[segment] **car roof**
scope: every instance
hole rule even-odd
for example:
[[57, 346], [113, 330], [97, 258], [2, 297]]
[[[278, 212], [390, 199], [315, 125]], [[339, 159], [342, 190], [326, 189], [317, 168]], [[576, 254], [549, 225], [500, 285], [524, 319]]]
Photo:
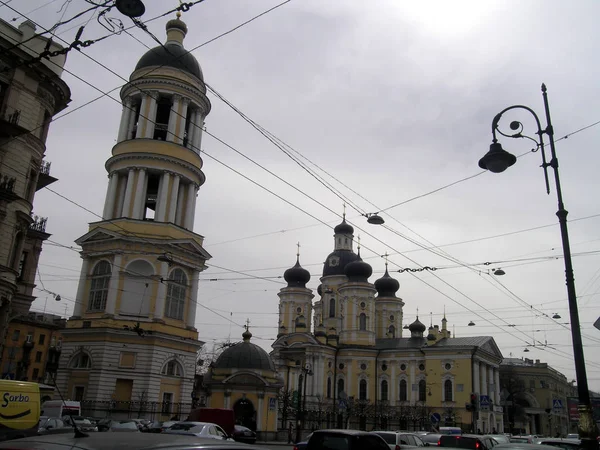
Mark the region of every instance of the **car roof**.
[[[175, 449], [201, 447], [210, 448], [215, 447], [219, 449], [228, 448], [236, 449], [245, 447], [247, 445], [231, 441], [226, 441], [182, 435], [146, 433], [91, 433], [86, 437], [76, 439], [72, 433], [24, 438], [0, 443], [0, 448], [19, 448], [20, 444], [34, 448], [61, 448], [77, 450], [112, 450], [116, 448], [126, 448], [130, 450], [148, 450]], [[258, 449], [254, 445], [247, 448]]]
[[507, 444], [505, 443], [494, 446], [494, 449], [498, 449], [503, 450], [501, 449], [512, 450], [556, 450], [556, 447], [551, 446], [547, 445], [538, 444], [520, 443], [511, 443]]
[[317, 434], [327, 433], [332, 434], [349, 435], [351, 436], [366, 435], [371, 435], [371, 433], [369, 432], [358, 430], [353, 430], [333, 429], [327, 429], [323, 430], [315, 430], [314, 432], [315, 436]]
[[538, 441], [543, 442], [541, 441], [546, 442], [561, 443], [565, 442], [568, 444], [576, 444], [581, 441], [579, 440], [581, 439], [575, 439], [547, 438], [538, 438]]

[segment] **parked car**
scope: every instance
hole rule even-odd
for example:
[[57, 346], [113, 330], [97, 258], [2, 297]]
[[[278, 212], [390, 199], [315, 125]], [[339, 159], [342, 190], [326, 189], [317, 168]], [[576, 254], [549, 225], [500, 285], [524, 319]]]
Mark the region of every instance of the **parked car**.
[[564, 450], [577, 450], [581, 448], [581, 441], [578, 439], [571, 439], [549, 438], [543, 438], [539, 440], [538, 444], [549, 446], [562, 448]]
[[374, 450], [389, 450], [389, 447], [384, 439], [375, 433], [352, 430], [343, 430], [336, 429], [332, 430], [318, 430], [314, 432], [308, 441], [306, 450], [361, 450], [365, 449]]
[[429, 444], [432, 446], [437, 446], [439, 439], [442, 435], [443, 434], [437, 433], [428, 433], [426, 434], [419, 434], [419, 436], [424, 442]]
[[294, 444], [293, 450], [305, 450], [308, 443], [308, 441], [311, 437], [313, 433], [310, 433], [304, 441], [301, 441]]
[[239, 425], [234, 425], [234, 429], [232, 437], [235, 441], [253, 444], [256, 442], [257, 437], [255, 432], [246, 427]]
[[372, 432], [382, 437], [387, 443], [391, 450], [399, 450], [411, 448], [415, 448], [428, 446], [430, 445], [423, 442], [422, 438], [423, 437], [413, 433], [403, 433], [387, 431], [374, 431]]
[[69, 426], [73, 426], [73, 421], [78, 429], [83, 432], [89, 432], [98, 431], [97, 426], [93, 424], [87, 419], [81, 416], [73, 415], [69, 416], [64, 416], [62, 419], [65, 424]]
[[556, 450], [549, 446], [536, 444], [520, 443], [509, 443], [505, 444], [500, 444], [494, 447], [494, 450]]
[[467, 449], [478, 450], [490, 450], [498, 444], [492, 437], [483, 435], [467, 435], [442, 435], [438, 442], [438, 446], [443, 447], [447, 447]]
[[486, 436], [492, 437], [498, 444], [506, 444], [510, 443], [510, 437], [507, 436], [503, 434], [491, 434]]
[[571, 433], [567, 434], [566, 440], [567, 439], [579, 439], [579, 434], [577, 433]]
[[538, 437], [534, 435], [527, 435], [525, 436], [513, 436], [509, 438], [510, 443], [520, 443], [535, 444], [534, 440]]
[[72, 432], [73, 428], [70, 426], [65, 424], [62, 419], [51, 417], [41, 416], [38, 427], [38, 435], [54, 434], [61, 433], [65, 433]]
[[260, 447], [231, 441], [222, 441], [211, 439], [172, 435], [140, 433], [121, 434], [111, 433], [93, 433], [84, 438], [75, 438], [72, 433], [47, 436], [38, 436], [14, 440], [0, 443], [0, 449], [55, 450], [99, 450], [116, 449], [139, 450], [172, 450], [176, 449], [195, 450], [264, 450]]
[[127, 432], [132, 432], [136, 433], [140, 432], [137, 421], [132, 420], [112, 420], [109, 428], [106, 432], [116, 432], [120, 433]]
[[201, 422], [178, 422], [173, 425], [164, 431], [165, 434], [172, 434], [189, 435], [213, 439], [223, 440], [227, 440], [229, 437], [225, 431], [219, 426], [213, 423]]

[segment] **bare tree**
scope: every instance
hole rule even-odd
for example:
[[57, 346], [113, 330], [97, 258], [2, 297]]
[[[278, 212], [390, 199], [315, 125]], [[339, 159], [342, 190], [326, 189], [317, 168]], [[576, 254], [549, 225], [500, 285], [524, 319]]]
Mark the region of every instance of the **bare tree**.
[[222, 342], [218, 343], [216, 342], [209, 348], [206, 344], [200, 348], [197, 352], [196, 359], [196, 374], [202, 375], [207, 373], [212, 365], [214, 364], [222, 352], [228, 347], [232, 345], [231, 343], [227, 342]]

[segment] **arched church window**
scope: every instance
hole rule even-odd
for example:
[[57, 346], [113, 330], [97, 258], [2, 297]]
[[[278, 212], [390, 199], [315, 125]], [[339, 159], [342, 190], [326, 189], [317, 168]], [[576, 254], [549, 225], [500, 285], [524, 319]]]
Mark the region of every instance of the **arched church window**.
[[395, 327], [392, 325], [390, 325], [388, 329], [388, 336], [391, 338], [395, 338]]
[[329, 317], [335, 317], [335, 299], [333, 298], [331, 298], [329, 304]]
[[451, 379], [447, 379], [444, 383], [444, 401], [449, 401], [447, 402], [453, 401], [453, 387]]
[[74, 357], [72, 357], [69, 363], [69, 367], [73, 369], [87, 369], [91, 368], [91, 359], [88, 353], [83, 351], [79, 351]]
[[366, 315], [363, 313], [361, 313], [359, 317], [359, 329], [362, 331], [366, 330], [366, 322], [367, 324]]
[[418, 385], [419, 401], [424, 402], [426, 401], [426, 381], [424, 380], [420, 380]]
[[165, 310], [165, 316], [174, 319], [183, 320], [184, 309], [187, 289], [187, 277], [185, 273], [182, 269], [177, 268], [171, 272], [168, 282], [168, 286]]
[[387, 380], [382, 380], [381, 385], [381, 400], [383, 401], [387, 401], [388, 399], [388, 384]]
[[345, 392], [344, 391], [344, 381], [343, 379], [339, 379], [337, 385], [337, 396], [339, 397], [341, 393]]
[[177, 361], [173, 359], [171, 359], [164, 365], [161, 371], [161, 374], [169, 376], [179, 377], [183, 376], [183, 370], [181, 364]]
[[359, 400], [367, 400], [367, 381], [363, 379], [359, 381]]
[[328, 378], [327, 381], [327, 387], [326, 392], [327, 398], [331, 398], [332, 382], [331, 378]]
[[401, 379], [400, 381], [399, 400], [402, 401], [407, 401], [407, 382], [405, 379]]
[[108, 261], [102, 260], [94, 268], [92, 273], [88, 307], [88, 311], [92, 312], [97, 311], [105, 311], [111, 275], [111, 266]]

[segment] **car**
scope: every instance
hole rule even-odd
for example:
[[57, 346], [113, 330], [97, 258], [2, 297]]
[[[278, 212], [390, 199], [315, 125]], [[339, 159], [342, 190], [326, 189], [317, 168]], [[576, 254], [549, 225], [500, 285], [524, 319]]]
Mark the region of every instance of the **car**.
[[334, 429], [330, 430], [318, 430], [312, 433], [305, 450], [361, 450], [365, 449], [372, 450], [389, 450], [389, 446], [384, 439], [375, 433], [355, 430], [349, 430]]
[[579, 434], [577, 433], [571, 433], [567, 434], [566, 440], [567, 439], [579, 439]]
[[538, 437], [534, 435], [526, 435], [524, 436], [513, 436], [509, 438], [510, 443], [519, 443], [536, 444], [535, 439]]
[[88, 437], [76, 437], [72, 434], [60, 434], [49, 436], [37, 436], [19, 439], [0, 443], [0, 449], [6, 449], [17, 450], [21, 449], [34, 450], [111, 450], [116, 449], [139, 450], [264, 450], [260, 447], [231, 441], [222, 441], [191, 436], [182, 436], [162, 434], [135, 433], [127, 434], [104, 433], [91, 433]]
[[65, 433], [72, 432], [73, 430], [72, 426], [65, 424], [61, 419], [52, 417], [41, 416], [38, 427], [38, 435], [54, 434], [61, 433]]
[[542, 438], [537, 443], [542, 445], [562, 448], [564, 450], [577, 450], [581, 448], [581, 441], [578, 439], [571, 439], [549, 438]]
[[304, 441], [301, 441], [294, 444], [293, 450], [305, 450], [309, 440], [313, 433], [310, 433]]
[[136, 421], [130, 419], [128, 420], [112, 420], [109, 428], [105, 431], [110, 432], [120, 432], [118, 433], [127, 432], [132, 432], [136, 433], [140, 431], [138, 424]]
[[490, 434], [486, 436], [488, 436], [492, 437], [498, 444], [506, 444], [510, 443], [510, 437], [507, 436], [503, 434]]
[[554, 450], [551, 446], [542, 445], [538, 444], [520, 443], [505, 443], [494, 446], [494, 450]]
[[443, 447], [447, 447], [467, 449], [478, 450], [490, 450], [498, 444], [492, 437], [484, 435], [472, 435], [466, 434], [464, 435], [442, 435], [438, 442], [438, 446]]
[[163, 432], [165, 434], [169, 434], [190, 435], [212, 439], [225, 440], [229, 439], [229, 437], [221, 427], [215, 424], [206, 422], [189, 422], [185, 421], [176, 423]]
[[248, 428], [240, 425], [234, 425], [234, 430], [232, 436], [231, 436], [235, 441], [253, 444], [256, 442], [257, 438], [256, 433]]
[[422, 440], [422, 436], [412, 433], [405, 433], [386, 431], [371, 431], [374, 433], [382, 437], [387, 443], [391, 450], [401, 450], [407, 448], [413, 448], [429, 446], [429, 444], [427, 444]]
[[87, 432], [98, 431], [98, 427], [94, 424], [93, 424], [87, 419], [81, 416], [73, 415], [68, 416], [64, 416], [62, 419], [65, 424], [69, 426], [73, 426], [73, 421], [79, 430], [83, 432]]
[[426, 434], [419, 435], [419, 436], [424, 442], [429, 444], [433, 446], [437, 446], [439, 439], [442, 435], [443, 434], [437, 433], [428, 433]]

